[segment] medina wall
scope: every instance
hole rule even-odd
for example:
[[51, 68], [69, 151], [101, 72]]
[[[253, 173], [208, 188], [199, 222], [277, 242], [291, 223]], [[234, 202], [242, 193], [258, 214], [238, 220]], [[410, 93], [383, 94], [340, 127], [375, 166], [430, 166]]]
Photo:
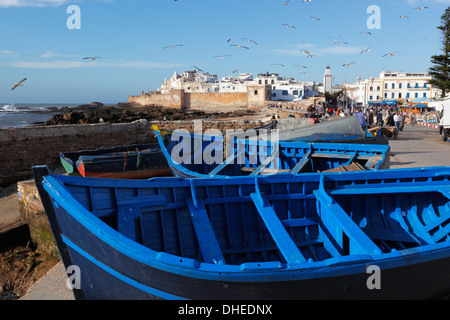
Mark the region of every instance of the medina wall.
[[172, 90], [171, 94], [161, 94], [156, 92], [150, 93], [143, 93], [139, 96], [129, 96], [128, 102], [135, 104], [144, 106], [153, 105], [161, 106], [169, 108], [176, 108], [180, 109], [184, 108], [185, 94], [183, 90]]
[[156, 92], [144, 93], [140, 96], [129, 96], [128, 102], [139, 105], [156, 105], [169, 108], [190, 109], [201, 109], [213, 111], [226, 111], [249, 108], [250, 109], [259, 108], [265, 106], [266, 102], [271, 100], [271, 87], [267, 85], [252, 85], [248, 87], [247, 92], [225, 93], [188, 93], [183, 90], [173, 90], [168, 94], [163, 94]]
[[185, 93], [184, 108], [189, 109], [204, 109], [214, 111], [243, 109], [247, 108], [247, 92], [243, 93]]

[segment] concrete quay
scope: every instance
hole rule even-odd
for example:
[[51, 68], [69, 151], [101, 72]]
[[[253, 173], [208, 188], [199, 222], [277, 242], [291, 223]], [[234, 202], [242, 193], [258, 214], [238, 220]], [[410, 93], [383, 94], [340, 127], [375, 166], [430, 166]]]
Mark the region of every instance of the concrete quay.
[[[437, 128], [416, 125], [415, 127], [407, 124], [402, 132], [400, 132], [398, 140], [388, 140], [391, 147], [391, 169], [400, 168], [420, 167], [437, 166], [450, 166], [450, 142], [442, 142]], [[53, 268], [28, 291], [28, 293], [19, 300], [74, 300], [72, 292], [66, 287], [67, 275], [61, 261]], [[13, 221], [18, 218], [19, 212], [18, 213], [17, 195], [10, 191], [9, 196], [2, 196], [0, 193], [0, 227], [9, 221]]]

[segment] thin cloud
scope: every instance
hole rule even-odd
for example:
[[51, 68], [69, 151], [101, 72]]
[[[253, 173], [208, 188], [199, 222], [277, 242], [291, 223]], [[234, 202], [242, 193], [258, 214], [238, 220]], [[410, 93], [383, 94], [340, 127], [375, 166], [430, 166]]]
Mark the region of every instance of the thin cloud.
[[330, 54], [345, 54], [343, 55], [352, 54], [358, 54], [364, 49], [359, 47], [343, 46], [333, 46], [335, 47], [331, 47], [321, 48], [317, 49], [317, 53], [326, 55]]
[[7, 65], [10, 67], [20, 68], [41, 69], [62, 69], [85, 68], [134, 68], [145, 69], [166, 68], [170, 68], [181, 67], [181, 64], [175, 64], [155, 62], [148, 61], [130, 60], [114, 60], [102, 62], [86, 61], [56, 60], [58, 61], [50, 61], [46, 62], [38, 61], [19, 61], [11, 62]]
[[51, 51], [49, 51], [45, 53], [40, 56], [42, 58], [50, 58], [59, 56], [60, 55]]
[[76, 55], [62, 54], [51, 51], [48, 51], [46, 52], [39, 57], [47, 59], [48, 58], [54, 58], [58, 57], [63, 58], [83, 58], [79, 55]]
[[17, 7], [34, 7], [55, 6], [59, 6], [63, 4], [69, 2], [66, 0], [16, 0], [0, 0], [0, 8]]
[[313, 54], [318, 56], [339, 55], [359, 54], [365, 48], [350, 46], [341, 46], [319, 47], [314, 44], [302, 43], [304, 44], [298, 44], [290, 48], [281, 49], [277, 49], [273, 50], [279, 55], [294, 56], [301, 56], [305, 55], [300, 50], [309, 50]]
[[1, 50], [0, 48], [0, 55], [9, 55], [14, 53], [8, 50]]

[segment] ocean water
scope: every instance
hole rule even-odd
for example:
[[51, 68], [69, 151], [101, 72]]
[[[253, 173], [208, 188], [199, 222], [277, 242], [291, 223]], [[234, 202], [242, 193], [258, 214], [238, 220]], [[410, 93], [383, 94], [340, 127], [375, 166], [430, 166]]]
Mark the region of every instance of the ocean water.
[[77, 106], [80, 104], [14, 104], [0, 103], [0, 129], [15, 127], [33, 126], [41, 124], [50, 119], [55, 114], [67, 112], [67, 108], [72, 108]]

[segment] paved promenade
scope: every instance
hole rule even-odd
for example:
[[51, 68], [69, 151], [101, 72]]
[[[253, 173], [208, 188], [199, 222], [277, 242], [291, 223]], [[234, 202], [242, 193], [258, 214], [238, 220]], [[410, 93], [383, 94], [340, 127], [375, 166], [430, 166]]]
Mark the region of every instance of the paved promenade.
[[424, 166], [450, 166], [450, 142], [443, 142], [439, 134], [439, 130], [433, 127], [429, 127], [420, 125], [416, 125], [413, 127], [405, 124], [404, 131], [400, 132], [398, 140], [388, 140], [391, 147], [391, 168], [421, 167]]

